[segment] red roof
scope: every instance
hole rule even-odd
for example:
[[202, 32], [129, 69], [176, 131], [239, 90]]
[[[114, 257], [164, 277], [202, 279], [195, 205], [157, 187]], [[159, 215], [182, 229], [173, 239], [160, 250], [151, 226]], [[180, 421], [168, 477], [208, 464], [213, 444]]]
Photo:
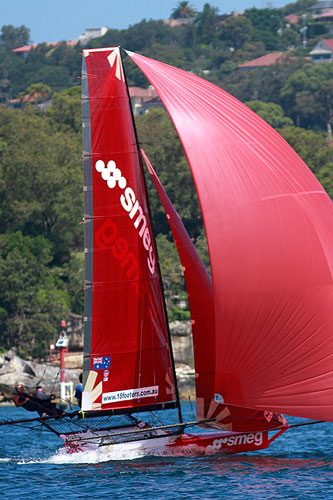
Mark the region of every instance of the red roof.
[[290, 22], [288, 23], [294, 24], [298, 24], [299, 20], [299, 16], [298, 16], [294, 14], [290, 14], [286, 16], [285, 15], [285, 19]]
[[[40, 43], [36, 43], [34, 44], [28, 45], [16, 48], [12, 50], [12, 52], [19, 53], [23, 53], [28, 52], [32, 50], [37, 48], [40, 44], [41, 45]], [[47, 46], [57, 46], [61, 44], [63, 42], [45, 42]], [[74, 45], [78, 42], [75, 40], [71, 41], [65, 41], [66, 45]]]
[[333, 39], [321, 39], [321, 43], [322, 42], [331, 50], [333, 50]]
[[279, 52], [275, 53], [270, 53], [242, 64], [238, 65], [238, 68], [244, 68], [265, 67], [275, 63], [280, 59], [282, 58], [283, 54], [283, 52]]
[[328, 9], [323, 12], [322, 13], [315, 16], [314, 15], [315, 19], [328, 18], [332, 18], [333, 16], [333, 9]]
[[38, 44], [36, 43], [37, 44], [28, 45], [16, 48], [12, 50], [13, 52], [20, 53], [27, 52], [33, 49], [37, 48]]
[[36, 93], [32, 95], [28, 94], [24, 95], [24, 97], [22, 98], [15, 98], [10, 100], [9, 102], [13, 104], [23, 102], [34, 102], [38, 99], [39, 99], [41, 95], [40, 93]]

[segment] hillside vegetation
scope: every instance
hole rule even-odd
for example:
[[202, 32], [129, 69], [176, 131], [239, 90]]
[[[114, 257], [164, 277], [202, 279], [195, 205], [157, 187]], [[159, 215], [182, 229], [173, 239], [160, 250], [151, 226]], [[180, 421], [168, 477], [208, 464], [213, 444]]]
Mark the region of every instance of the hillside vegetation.
[[[56, 338], [59, 323], [71, 312], [83, 315], [83, 212], [81, 144], [80, 76], [82, 47], [62, 43], [57, 46], [39, 45], [23, 59], [11, 50], [30, 42], [28, 27], [2, 26], [0, 38], [0, 323], [2, 348], [18, 347], [21, 355], [43, 356], [47, 353], [50, 342]], [[279, 131], [305, 161], [332, 198], [333, 194], [332, 118], [333, 82], [333, 63], [314, 65], [306, 56], [320, 38], [329, 38], [322, 23], [307, 21], [307, 44], [304, 43], [304, 18], [297, 24], [290, 24], [285, 17], [289, 13], [304, 14], [311, 1], [301, 0], [280, 9], [250, 9], [237, 16], [225, 16], [207, 2], [201, 12], [194, 12], [188, 2], [180, 2], [172, 13], [173, 19], [179, 17], [179, 7], [189, 7], [181, 13], [194, 21], [174, 28], [162, 21], [143, 20], [125, 30], [110, 29], [104, 37], [90, 41], [90, 48], [118, 45], [193, 72], [211, 81], [243, 101]], [[208, 267], [209, 265], [205, 237], [199, 205], [184, 153], [168, 115], [161, 109], [154, 109], [136, 119], [139, 138]], [[151, 182], [147, 176], [154, 224], [156, 232], [170, 318], [181, 319], [190, 315], [180, 304], [186, 296], [181, 269], [167, 222]], [[272, 51], [285, 52], [285, 57], [277, 63], [260, 70], [240, 71], [238, 65]], [[135, 66], [125, 57], [125, 67], [129, 85], [146, 87], [148, 82]], [[52, 106], [43, 111], [38, 104], [52, 97]], [[8, 104], [13, 98], [18, 98], [18, 110]]]

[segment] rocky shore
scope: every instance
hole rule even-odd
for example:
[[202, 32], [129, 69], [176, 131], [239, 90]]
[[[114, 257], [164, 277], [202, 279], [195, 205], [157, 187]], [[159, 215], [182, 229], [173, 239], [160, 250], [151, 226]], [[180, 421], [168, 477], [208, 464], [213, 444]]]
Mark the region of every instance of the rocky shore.
[[[27, 392], [32, 392], [38, 382], [42, 381], [44, 387], [46, 392], [59, 392], [60, 368], [59, 363], [43, 363], [35, 361], [27, 361], [17, 356], [15, 349], [12, 349], [0, 356], [0, 404], [7, 404], [11, 402], [17, 381], [25, 385]], [[75, 369], [68, 369], [66, 374], [68, 381], [72, 381], [74, 386], [78, 383], [78, 378], [81, 371], [80, 366]]]
[[[42, 382], [46, 392], [59, 392], [60, 370], [60, 364], [58, 360], [43, 362], [22, 359], [16, 353], [14, 348], [0, 355], [0, 404], [11, 404], [16, 382], [24, 384], [28, 392], [33, 391], [37, 382]], [[193, 351], [190, 330], [190, 322], [175, 322], [170, 325], [178, 386], [180, 397], [182, 400], [195, 399], [194, 370], [191, 366], [193, 362]], [[74, 387], [78, 382], [79, 375], [82, 370], [82, 364], [83, 360], [82, 353], [76, 352], [69, 352], [66, 356], [65, 360], [66, 372], [66, 381], [72, 382]]]

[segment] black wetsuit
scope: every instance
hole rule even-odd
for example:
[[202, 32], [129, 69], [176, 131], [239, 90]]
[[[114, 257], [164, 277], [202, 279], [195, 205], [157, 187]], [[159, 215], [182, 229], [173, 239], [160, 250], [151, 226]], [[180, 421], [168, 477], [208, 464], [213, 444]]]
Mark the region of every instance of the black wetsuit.
[[41, 416], [44, 412], [45, 413], [48, 415], [52, 416], [56, 415], [56, 405], [50, 401], [46, 400], [41, 400], [37, 398], [36, 399], [35, 401], [37, 402], [39, 409], [38, 408], [38, 412]]
[[50, 416], [59, 416], [63, 414], [63, 410], [57, 409], [56, 404], [51, 402], [51, 395], [49, 399], [41, 399], [36, 396], [34, 400], [37, 404], [38, 405], [38, 409], [37, 411], [41, 417], [43, 413], [45, 413]]
[[27, 398], [29, 399], [25, 403], [21, 406], [28, 411], [32, 412], [37, 411], [41, 408], [40, 407], [29, 394], [19, 392], [21, 393], [16, 393], [19, 397], [19, 401], [22, 402]]

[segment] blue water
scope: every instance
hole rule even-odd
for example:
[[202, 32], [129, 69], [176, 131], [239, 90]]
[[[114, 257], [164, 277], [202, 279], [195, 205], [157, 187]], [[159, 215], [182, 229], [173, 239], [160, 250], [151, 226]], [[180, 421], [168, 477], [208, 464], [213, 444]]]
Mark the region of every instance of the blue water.
[[[131, 460], [103, 461], [98, 455], [88, 456], [80, 461], [76, 455], [66, 455], [62, 453], [62, 441], [52, 434], [16, 427], [0, 426], [0, 481], [2, 498], [19, 500], [42, 499], [88, 499], [92, 500], [119, 499], [201, 499], [205, 500], [262, 499], [323, 499], [330, 500], [333, 496], [333, 459], [332, 424], [325, 423], [316, 425], [291, 429], [274, 442], [269, 449], [246, 454], [219, 457], [177, 458], [148, 457]], [[28, 415], [22, 409], [1, 407], [0, 419], [19, 418]], [[183, 404], [186, 420], [193, 420], [191, 405]], [[288, 423], [297, 423], [297, 419], [289, 418]]]

